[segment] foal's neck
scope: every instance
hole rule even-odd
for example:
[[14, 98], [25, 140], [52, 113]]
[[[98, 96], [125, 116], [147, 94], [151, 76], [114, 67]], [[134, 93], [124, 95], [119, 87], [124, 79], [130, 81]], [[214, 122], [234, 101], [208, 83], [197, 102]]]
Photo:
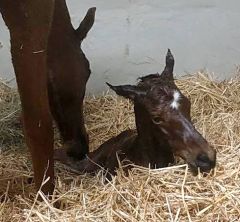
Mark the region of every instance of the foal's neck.
[[156, 133], [154, 133], [154, 125], [151, 120], [148, 113], [144, 107], [140, 104], [139, 103], [135, 103], [134, 106], [135, 117], [136, 127], [138, 135], [137, 137], [139, 142], [142, 144], [140, 145], [146, 146], [145, 148], [149, 150], [157, 148], [158, 151], [162, 149], [159, 146], [165, 145], [164, 144], [168, 143], [166, 139], [164, 139], [164, 134], [160, 132], [157, 134], [157, 138], [156, 135]]
[[136, 127], [138, 135], [137, 137], [139, 142], [144, 145], [149, 146], [151, 146], [147, 149], [150, 149], [150, 147], [153, 147], [155, 140], [153, 132], [152, 134], [153, 128], [151, 121], [147, 112], [143, 106], [141, 104], [135, 103], [134, 106], [135, 117]]
[[142, 105], [138, 103], [135, 103], [134, 106], [135, 117], [137, 132], [138, 134], [136, 139], [137, 145], [136, 149], [137, 149], [139, 153], [142, 153], [145, 158], [149, 160], [150, 165], [155, 165], [158, 167], [162, 167], [166, 166], [174, 161], [173, 152], [172, 154], [171, 148], [168, 142], [164, 137], [164, 133], [158, 132], [156, 135], [154, 125], [151, 120], [148, 113]]

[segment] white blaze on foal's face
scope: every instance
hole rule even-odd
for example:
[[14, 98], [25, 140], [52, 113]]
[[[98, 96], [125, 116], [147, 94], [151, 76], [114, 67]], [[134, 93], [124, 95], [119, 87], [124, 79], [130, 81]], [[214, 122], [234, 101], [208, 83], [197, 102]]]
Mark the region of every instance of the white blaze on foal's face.
[[179, 91], [175, 90], [174, 89], [173, 98], [173, 99], [170, 105], [170, 107], [174, 109], [178, 109], [179, 105], [180, 105], [179, 102], [180, 98], [180, 94]]

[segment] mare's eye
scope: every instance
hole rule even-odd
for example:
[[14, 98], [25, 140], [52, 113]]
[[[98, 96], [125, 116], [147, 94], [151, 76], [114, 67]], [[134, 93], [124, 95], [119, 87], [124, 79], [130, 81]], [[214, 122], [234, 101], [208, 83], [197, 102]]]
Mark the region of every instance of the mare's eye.
[[160, 117], [154, 117], [152, 120], [154, 124], [160, 124], [164, 122], [162, 118]]

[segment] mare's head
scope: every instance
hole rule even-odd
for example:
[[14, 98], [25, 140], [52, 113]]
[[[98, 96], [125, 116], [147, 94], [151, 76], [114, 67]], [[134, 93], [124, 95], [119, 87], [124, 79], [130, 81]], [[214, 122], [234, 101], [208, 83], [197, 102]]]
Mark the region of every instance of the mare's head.
[[165, 68], [161, 74], [152, 74], [142, 77], [137, 85], [129, 85], [113, 86], [107, 83], [117, 94], [130, 99], [136, 104], [140, 104], [142, 108], [146, 111], [143, 118], [147, 118], [152, 125], [152, 130], [151, 134], [153, 134], [160, 140], [167, 140], [174, 154], [183, 158], [189, 165], [193, 172], [196, 172], [199, 167], [201, 172], [208, 172], [215, 167], [216, 159], [216, 152], [196, 129], [191, 121], [190, 113], [191, 105], [190, 101], [183, 95], [174, 82], [173, 75], [174, 59], [169, 49], [166, 58], [166, 64]]

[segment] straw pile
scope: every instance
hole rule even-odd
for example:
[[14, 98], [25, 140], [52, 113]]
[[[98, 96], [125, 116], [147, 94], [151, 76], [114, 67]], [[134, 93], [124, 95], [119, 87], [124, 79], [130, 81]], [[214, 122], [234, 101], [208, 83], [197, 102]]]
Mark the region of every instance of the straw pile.
[[[210, 76], [203, 73], [198, 73], [194, 75], [189, 75], [177, 81], [179, 87], [192, 100], [192, 114], [194, 123], [199, 130], [217, 150], [217, 166], [212, 176], [203, 177], [200, 175], [193, 177], [184, 163], [180, 161], [174, 166], [163, 169], [152, 170], [136, 166], [127, 178], [120, 167], [117, 176], [108, 182], [101, 171], [94, 176], [86, 175], [76, 175], [69, 172], [62, 164], [56, 164], [56, 188], [52, 200], [46, 199], [42, 202], [37, 202], [32, 182], [31, 162], [22, 140], [22, 135], [18, 122], [19, 102], [14, 91], [2, 86], [0, 90], [0, 146], [7, 149], [0, 154], [0, 221], [7, 221], [150, 221], [240, 221], [240, 127], [239, 123], [240, 115], [240, 82], [238, 78], [218, 83], [213, 81]], [[93, 97], [86, 99], [85, 104], [86, 122], [91, 140], [91, 149], [95, 148], [104, 141], [123, 130], [134, 127], [133, 109], [131, 103], [126, 100], [107, 93], [99, 97]], [[56, 202], [61, 206], [57, 209], [53, 207]], [[37, 193], [43, 197], [42, 192]]]

